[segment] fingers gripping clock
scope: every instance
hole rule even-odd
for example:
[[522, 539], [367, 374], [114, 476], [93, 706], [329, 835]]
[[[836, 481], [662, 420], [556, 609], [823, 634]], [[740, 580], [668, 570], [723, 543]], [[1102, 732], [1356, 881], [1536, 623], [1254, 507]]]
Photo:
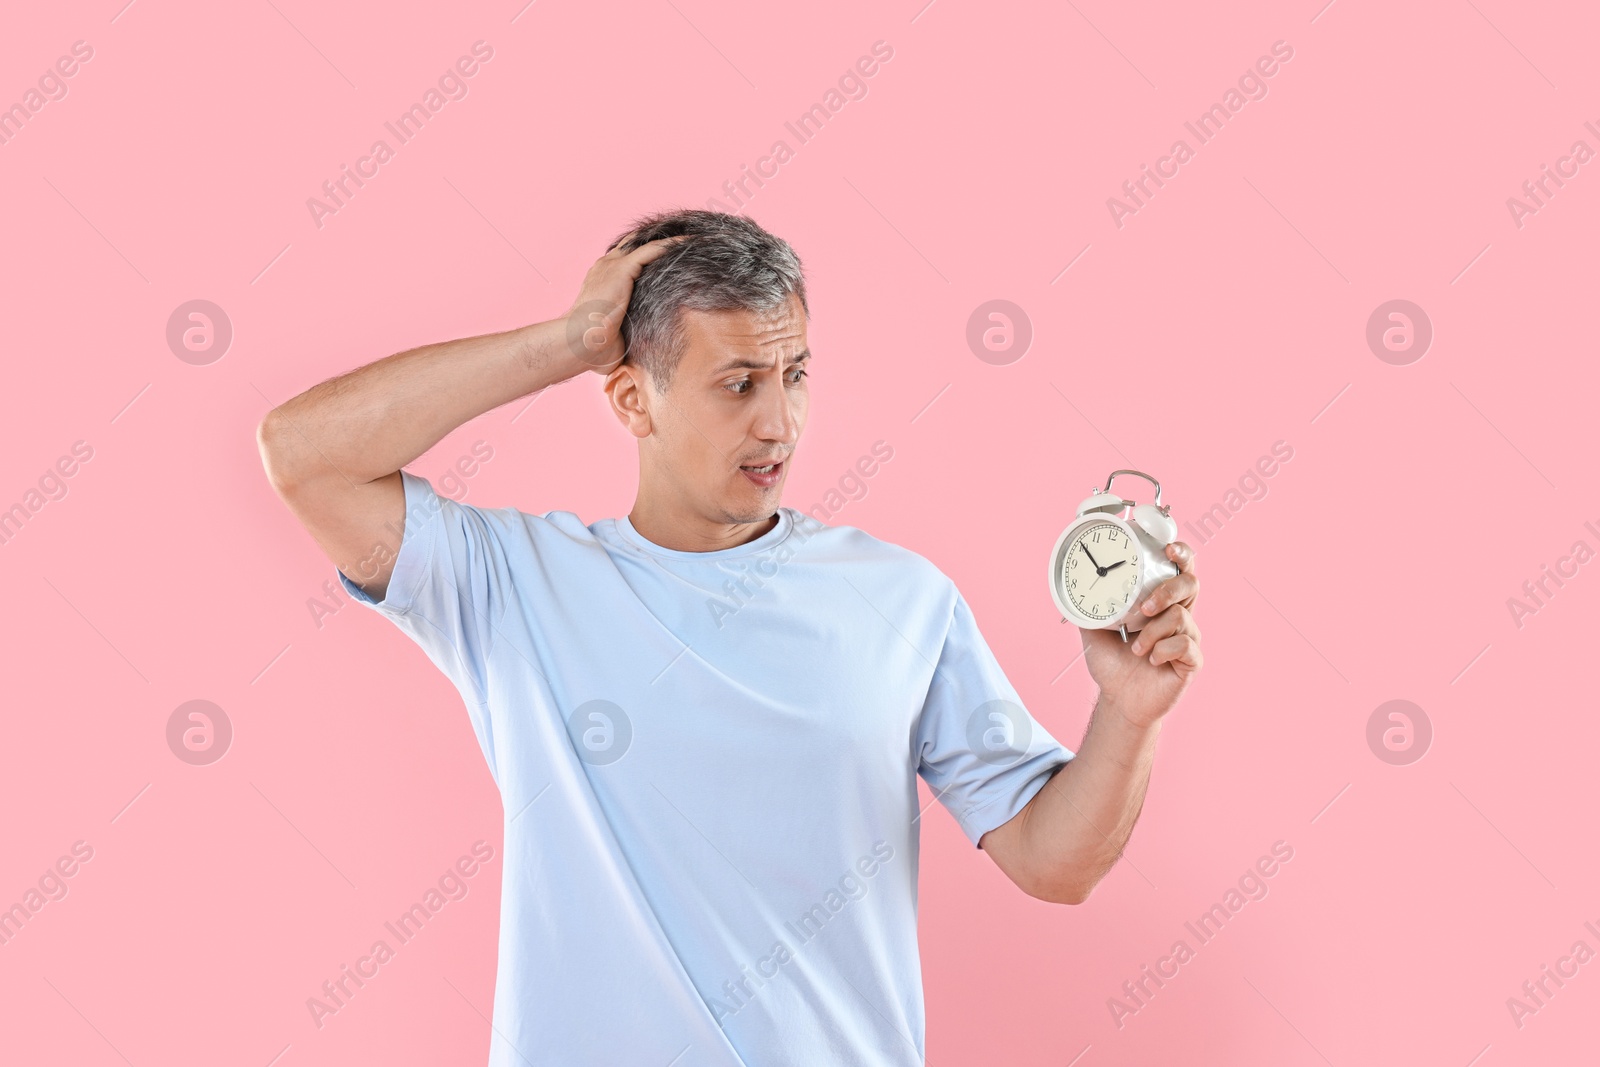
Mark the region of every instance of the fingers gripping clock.
[[[1076, 519], [1061, 534], [1050, 557], [1049, 578], [1052, 597], [1065, 622], [1070, 621], [1084, 629], [1118, 629], [1126, 642], [1128, 632], [1140, 629], [1147, 620], [1136, 610], [1159, 583], [1178, 574], [1178, 567], [1165, 557], [1165, 547], [1177, 539], [1177, 524], [1169, 517], [1170, 505], [1161, 505], [1161, 485], [1152, 477], [1136, 470], [1119, 470], [1112, 473], [1103, 490], [1097, 489], [1078, 506]], [[1149, 481], [1155, 488], [1154, 504], [1136, 504], [1110, 492], [1113, 481], [1120, 475], [1133, 475]]]

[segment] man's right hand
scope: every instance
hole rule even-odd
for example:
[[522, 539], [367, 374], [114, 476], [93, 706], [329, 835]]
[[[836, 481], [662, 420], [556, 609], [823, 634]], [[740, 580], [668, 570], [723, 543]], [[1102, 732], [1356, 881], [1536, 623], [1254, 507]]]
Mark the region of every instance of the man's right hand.
[[622, 251], [626, 237], [594, 263], [587, 273], [575, 302], [565, 315], [567, 349], [582, 367], [606, 376], [622, 361], [624, 354], [621, 325], [631, 297], [634, 284], [644, 266], [669, 251], [689, 235], [680, 235], [649, 242], [631, 251]]

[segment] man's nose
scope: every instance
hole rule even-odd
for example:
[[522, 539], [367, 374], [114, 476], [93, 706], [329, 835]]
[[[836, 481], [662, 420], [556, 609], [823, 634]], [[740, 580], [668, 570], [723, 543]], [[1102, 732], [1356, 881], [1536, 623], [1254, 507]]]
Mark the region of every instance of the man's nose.
[[798, 438], [799, 420], [796, 410], [797, 400], [791, 389], [781, 384], [777, 389], [764, 390], [755, 430], [757, 436], [764, 440], [793, 444]]

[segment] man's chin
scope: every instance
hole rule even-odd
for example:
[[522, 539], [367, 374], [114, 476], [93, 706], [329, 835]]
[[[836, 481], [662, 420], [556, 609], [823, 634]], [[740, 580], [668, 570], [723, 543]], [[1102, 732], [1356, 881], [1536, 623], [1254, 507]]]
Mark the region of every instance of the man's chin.
[[728, 522], [748, 525], [765, 523], [771, 520], [778, 510], [779, 504], [775, 498], [770, 506], [757, 509], [752, 509], [747, 505], [741, 507], [728, 513]]
[[775, 515], [781, 505], [782, 483], [769, 489], [758, 489], [751, 487], [749, 492], [740, 494], [738, 499], [724, 500], [722, 509], [729, 524], [751, 524], [765, 522]]

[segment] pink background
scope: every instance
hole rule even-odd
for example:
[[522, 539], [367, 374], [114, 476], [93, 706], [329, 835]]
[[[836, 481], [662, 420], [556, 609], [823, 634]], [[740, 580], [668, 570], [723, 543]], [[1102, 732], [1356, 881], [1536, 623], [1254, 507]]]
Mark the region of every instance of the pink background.
[[[955, 578], [1029, 708], [1071, 747], [1080, 739], [1094, 690], [1044, 585], [1045, 556], [1085, 491], [1119, 466], [1157, 473], [1182, 522], [1211, 509], [1278, 440], [1294, 454], [1198, 553], [1207, 668], [1167, 724], [1143, 816], [1123, 861], [1081, 908], [1027, 899], [937, 809], [925, 823], [921, 913], [930, 1064], [1554, 1064], [1594, 1058], [1600, 962], [1590, 962], [1520, 1028], [1505, 1003], [1599, 924], [1593, 668], [1600, 563], [1589, 562], [1519, 628], [1506, 602], [1600, 525], [1594, 457], [1596, 161], [1518, 227], [1505, 202], [1600, 124], [1592, 10], [1500, 1], [1211, 5], [826, 3], [775, 11], [719, 0], [406, 6], [108, 0], [21, 8], [0, 33], [0, 104], [17, 100], [79, 39], [95, 54], [0, 152], [5, 388], [0, 391], [0, 509], [19, 502], [78, 440], [94, 454], [0, 551], [6, 632], [0, 904], [17, 900], [80, 839], [95, 854], [0, 952], [0, 1060], [21, 1064], [478, 1064], [486, 1057], [498, 918], [498, 860], [320, 1030], [304, 1004], [477, 839], [499, 846], [500, 803], [455, 691], [387, 621], [358, 608], [315, 621], [308, 606], [333, 571], [265, 483], [252, 434], [265, 410], [325, 378], [400, 349], [557, 316], [605, 242], [637, 212], [705, 202], [782, 137], [796, 152], [746, 209], [796, 246], [810, 274], [813, 412], [784, 501], [808, 509], [879, 439], [895, 454], [835, 519], [922, 552]], [[494, 449], [464, 499], [602, 519], [632, 505], [635, 453], [591, 378], [483, 415], [411, 466], [435, 481], [479, 439]], [[305, 204], [479, 39], [494, 57], [339, 213], [316, 227]], [[1156, 960], [1278, 840], [1295, 850], [1254, 900], [1119, 1027], [1107, 1002]], [[168, 316], [190, 299], [214, 300], [233, 322], [232, 347], [208, 366], [179, 361], [164, 339]], [[969, 315], [990, 299], [1013, 300], [1032, 320], [1032, 347], [1006, 366], [980, 361], [964, 341]], [[166, 746], [168, 716], [194, 698], [222, 706], [236, 733], [223, 760], [193, 767]], [[1366, 345], [1368, 316], [1393, 298], [1421, 305], [1435, 333], [1421, 360], [1393, 366]], [[1423, 759], [1391, 766], [1367, 746], [1367, 719], [1389, 699], [1414, 701], [1434, 729]], [[1183, 130], [1280, 39], [1295, 52], [1208, 145]], [[808, 145], [784, 130], [880, 39], [895, 53]], [[1196, 155], [1119, 229], [1105, 202], [1182, 136]]]

